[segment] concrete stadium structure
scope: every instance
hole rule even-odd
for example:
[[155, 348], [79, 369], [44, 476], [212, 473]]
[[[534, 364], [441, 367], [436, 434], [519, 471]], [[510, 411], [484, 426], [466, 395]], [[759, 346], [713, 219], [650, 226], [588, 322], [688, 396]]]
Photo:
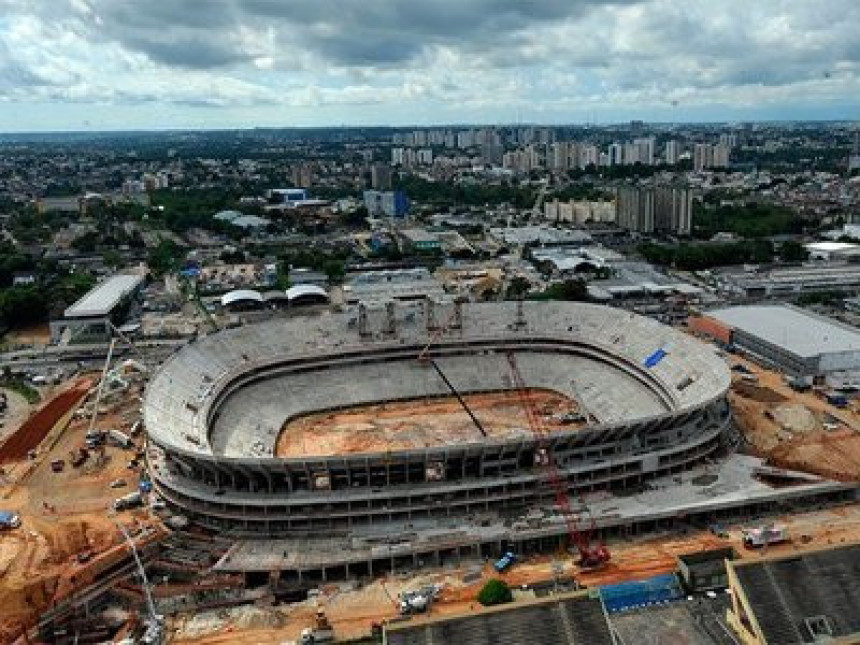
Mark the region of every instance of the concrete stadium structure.
[[[708, 347], [647, 319], [614, 309], [578, 304], [525, 304], [520, 320], [514, 303], [458, 306], [459, 316], [437, 305], [431, 316], [417, 308], [386, 309], [374, 329], [374, 311], [363, 311], [364, 323], [348, 313], [270, 322], [216, 334], [186, 346], [164, 365], [148, 387], [144, 411], [153, 459], [166, 459], [165, 468], [155, 468], [157, 483], [169, 499], [216, 524], [225, 522], [274, 533], [346, 525], [369, 518], [385, 507], [392, 514], [429, 512], [444, 501], [450, 506], [452, 487], [462, 492], [464, 514], [491, 503], [528, 502], [540, 494], [539, 474], [533, 466], [537, 441], [527, 433], [513, 441], [484, 440], [460, 445], [443, 445], [399, 453], [340, 455], [309, 459], [273, 458], [273, 447], [286, 419], [314, 412], [377, 402], [451, 395], [445, 381], [415, 358], [435, 332], [434, 320], [455, 322], [432, 346], [431, 354], [460, 393], [512, 389], [505, 352], [515, 351], [526, 385], [558, 391], [582, 402], [594, 422], [586, 428], [553, 433], [551, 451], [574, 489], [592, 490], [599, 487], [636, 482], [703, 459], [716, 449], [729, 418], [725, 396], [730, 381], [727, 369]], [[656, 365], [648, 369], [643, 362], [659, 349], [667, 353]]]
[[[357, 563], [398, 556], [418, 564], [420, 553], [447, 547], [485, 555], [524, 537], [558, 542], [567, 531], [553, 504], [554, 495], [536, 462], [540, 442], [526, 429], [512, 436], [454, 437], [438, 446], [285, 458], [274, 457], [277, 440], [288, 419], [366, 404], [452, 396], [451, 386], [461, 393], [506, 391], [515, 387], [507, 354], [513, 354], [526, 385], [561, 393], [578, 402], [589, 413], [586, 427], [555, 429], [547, 445], [575, 500], [584, 495], [606, 495], [597, 527], [630, 526], [630, 518], [669, 522], [693, 507], [710, 513], [751, 503], [767, 507], [776, 499], [807, 494], [797, 489], [771, 490], [757, 481], [748, 462], [732, 462], [715, 475], [711, 460], [726, 443], [732, 421], [726, 398], [731, 379], [727, 367], [709, 346], [652, 320], [612, 308], [574, 303], [531, 303], [442, 304], [429, 301], [275, 320], [217, 333], [184, 346], [151, 379], [144, 402], [148, 462], [157, 490], [172, 506], [198, 523], [248, 540], [238, 545], [217, 569], [227, 571], [305, 571], [336, 565], [340, 576], [354, 572]], [[611, 490], [661, 488], [649, 483], [672, 477], [673, 503], [611, 497]], [[698, 468], [708, 468], [709, 489], [685, 489], [678, 474], [690, 475]], [[841, 493], [851, 487], [809, 479], [809, 494]], [[427, 343], [439, 371], [416, 358]], [[374, 573], [372, 562], [361, 570]]]

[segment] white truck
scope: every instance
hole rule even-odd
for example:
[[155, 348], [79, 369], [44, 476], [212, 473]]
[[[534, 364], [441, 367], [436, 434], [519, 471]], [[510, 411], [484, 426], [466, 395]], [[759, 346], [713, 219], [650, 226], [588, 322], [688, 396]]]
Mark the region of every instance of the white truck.
[[767, 546], [786, 542], [790, 539], [788, 531], [784, 526], [772, 525], [743, 531], [743, 543], [746, 548], [750, 549], [763, 548]]
[[119, 511], [131, 508], [140, 507], [143, 503], [143, 498], [140, 491], [136, 491], [134, 492], [119, 498], [115, 500], [113, 506], [115, 511]]
[[108, 438], [110, 442], [121, 448], [127, 449], [133, 447], [133, 441], [127, 434], [115, 429], [113, 429], [108, 431]]

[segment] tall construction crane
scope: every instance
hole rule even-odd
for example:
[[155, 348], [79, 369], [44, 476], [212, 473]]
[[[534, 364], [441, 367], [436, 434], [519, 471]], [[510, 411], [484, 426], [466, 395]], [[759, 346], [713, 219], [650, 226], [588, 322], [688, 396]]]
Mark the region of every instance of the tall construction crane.
[[566, 478], [561, 475], [550, 448], [550, 434], [542, 417], [538, 411], [519, 369], [514, 352], [508, 351], [506, 355], [511, 371], [517, 394], [527, 418], [530, 429], [537, 442], [535, 461], [553, 488], [557, 507], [563, 515], [570, 540], [577, 548], [580, 566], [590, 568], [601, 566], [610, 560], [611, 555], [607, 547], [601, 542], [594, 543], [592, 538], [596, 528], [596, 523], [587, 506], [583, 505], [590, 520], [588, 527], [584, 529], [579, 526], [579, 517], [572, 511]]

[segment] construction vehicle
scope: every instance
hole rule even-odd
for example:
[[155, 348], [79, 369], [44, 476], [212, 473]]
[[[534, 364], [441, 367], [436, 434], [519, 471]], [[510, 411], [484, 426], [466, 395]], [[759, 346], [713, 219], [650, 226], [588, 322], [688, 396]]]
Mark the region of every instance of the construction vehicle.
[[566, 478], [562, 478], [550, 448], [550, 435], [543, 418], [537, 410], [531, 394], [520, 372], [514, 353], [509, 351], [507, 357], [513, 378], [514, 386], [528, 421], [529, 427], [536, 440], [535, 464], [539, 466], [545, 478], [551, 485], [555, 495], [556, 505], [564, 519], [570, 540], [577, 547], [580, 567], [593, 568], [601, 566], [610, 560], [611, 555], [608, 549], [602, 542], [594, 543], [591, 538], [596, 529], [596, 523], [587, 506], [581, 503], [590, 520], [589, 526], [582, 530], [579, 525], [579, 517], [575, 515], [571, 506]]
[[17, 528], [21, 526], [20, 516], [16, 512], [10, 511], [0, 510], [0, 530]]
[[502, 557], [493, 564], [494, 568], [497, 572], [501, 573], [505, 571], [513, 565], [518, 559], [515, 553], [511, 551], [507, 551]]
[[108, 430], [107, 439], [119, 447], [126, 449], [131, 448], [134, 444], [130, 437], [124, 433], [116, 429]]
[[334, 638], [333, 630], [323, 610], [318, 609], [316, 614], [314, 627], [302, 629], [300, 640], [301, 645], [312, 645], [318, 643], [325, 643], [332, 642]]
[[750, 549], [765, 548], [770, 545], [783, 543], [789, 541], [789, 535], [788, 530], [784, 527], [771, 524], [763, 527], [743, 531], [743, 543], [746, 548]]
[[89, 456], [89, 451], [86, 447], [82, 446], [76, 450], [71, 452], [69, 461], [73, 468], [78, 468], [84, 464], [87, 460]]
[[114, 501], [113, 508], [118, 511], [142, 506], [143, 502], [142, 494], [138, 491], [136, 491], [117, 499]]

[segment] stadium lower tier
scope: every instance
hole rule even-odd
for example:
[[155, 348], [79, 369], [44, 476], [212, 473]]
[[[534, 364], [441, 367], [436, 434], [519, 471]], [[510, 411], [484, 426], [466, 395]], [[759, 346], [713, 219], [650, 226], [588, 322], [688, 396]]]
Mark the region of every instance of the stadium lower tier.
[[157, 491], [178, 510], [201, 524], [259, 535], [286, 536], [347, 529], [356, 525], [514, 510], [552, 502], [554, 495], [539, 464], [548, 450], [573, 495], [602, 490], [621, 490], [641, 485], [651, 479], [686, 470], [711, 457], [723, 444], [731, 419], [726, 398], [719, 398], [697, 409], [606, 428], [593, 428], [552, 437], [543, 445], [533, 439], [452, 446], [385, 454], [357, 455], [311, 459], [232, 459], [167, 451], [150, 441], [147, 456]]

